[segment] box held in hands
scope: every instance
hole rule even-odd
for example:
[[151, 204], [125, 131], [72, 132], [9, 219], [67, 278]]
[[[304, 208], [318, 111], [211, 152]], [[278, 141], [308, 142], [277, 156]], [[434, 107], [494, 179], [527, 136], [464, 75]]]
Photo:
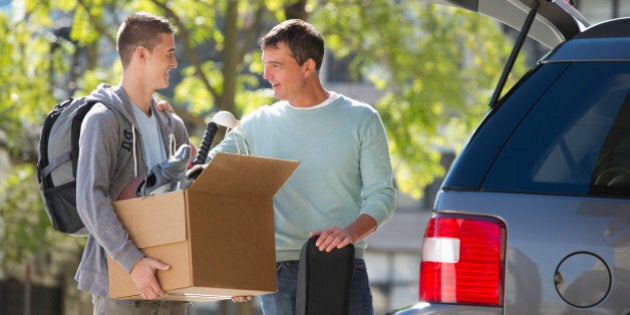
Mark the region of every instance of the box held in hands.
[[[299, 163], [295, 161], [222, 153], [218, 153], [188, 189], [114, 202], [115, 211], [136, 245], [148, 256], [169, 264], [172, 269], [158, 272], [157, 277], [163, 289], [169, 293], [164, 299], [189, 301], [225, 299], [233, 296], [266, 294], [275, 292], [277, 288], [275, 265], [275, 251], [273, 197], [295, 170]], [[111, 298], [141, 299], [139, 292], [131, 280], [130, 275], [109, 257], [108, 263]]]

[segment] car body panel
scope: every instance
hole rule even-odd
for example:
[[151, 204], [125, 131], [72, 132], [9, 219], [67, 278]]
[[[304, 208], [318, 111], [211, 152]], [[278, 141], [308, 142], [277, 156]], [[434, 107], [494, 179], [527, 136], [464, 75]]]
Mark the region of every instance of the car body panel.
[[598, 38], [596, 39], [577, 39], [564, 43], [558, 51], [542, 62], [547, 63], [555, 62], [598, 61], [630, 61], [630, 40], [627, 38]]
[[[625, 297], [630, 289], [630, 203], [625, 199], [601, 198], [572, 198], [544, 195], [490, 193], [449, 191], [439, 193], [436, 213], [453, 212], [472, 214], [481, 213], [499, 218], [507, 224], [508, 234], [506, 256], [505, 294], [503, 307], [491, 307], [430, 303], [420, 302], [412, 307], [399, 311], [395, 315], [464, 314], [501, 314], [520, 315], [543, 314], [572, 315], [601, 314], [630, 314], [630, 301]], [[577, 307], [567, 303], [557, 289], [559, 267], [567, 258], [577, 254], [598, 256], [609, 269], [603, 277], [611, 277], [611, 287], [596, 304], [589, 307]], [[594, 282], [588, 280], [588, 269], [571, 278], [565, 275], [563, 280], [583, 297], [588, 298]], [[565, 218], [572, 218], [569, 223]]]
[[[630, 300], [623, 298], [629, 292], [630, 274], [630, 203], [625, 199], [577, 197], [525, 194], [514, 194], [452, 191], [441, 192], [436, 207], [438, 212], [446, 211], [450, 212], [459, 211], [466, 213], [480, 213], [497, 217], [507, 224], [507, 236], [505, 290], [504, 304], [505, 314], [516, 315], [543, 314], [626, 314], [630, 311]], [[610, 270], [613, 285], [602, 301], [590, 307], [575, 307], [566, 302], [556, 289], [556, 270], [564, 260], [574, 254], [590, 254], [599, 257]], [[588, 295], [589, 287], [593, 283], [582, 283], [573, 280], [574, 290], [584, 291], [583, 295]]]
[[503, 313], [502, 308], [492, 307], [478, 307], [472, 312], [469, 307], [456, 305], [420, 302], [404, 310], [394, 313], [397, 315], [416, 315], [420, 314], [425, 315], [502, 315]]

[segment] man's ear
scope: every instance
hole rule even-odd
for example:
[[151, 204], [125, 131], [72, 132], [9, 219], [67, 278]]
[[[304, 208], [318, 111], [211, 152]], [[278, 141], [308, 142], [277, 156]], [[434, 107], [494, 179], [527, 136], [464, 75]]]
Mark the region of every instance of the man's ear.
[[316, 63], [314, 59], [310, 58], [306, 60], [303, 65], [302, 65], [305, 77], [307, 77], [313, 74], [317, 71], [316, 67]]

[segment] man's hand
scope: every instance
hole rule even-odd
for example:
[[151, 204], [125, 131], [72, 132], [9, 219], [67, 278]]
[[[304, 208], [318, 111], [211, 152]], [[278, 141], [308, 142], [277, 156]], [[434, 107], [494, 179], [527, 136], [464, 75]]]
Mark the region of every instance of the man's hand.
[[167, 292], [162, 289], [156, 277], [157, 270], [166, 270], [170, 269], [170, 266], [157, 260], [152, 258], [144, 257], [134, 265], [130, 273], [133, 283], [139, 289], [143, 299], [153, 299], [166, 296]]
[[315, 244], [321, 251], [331, 252], [335, 248], [339, 249], [353, 243], [352, 237], [345, 229], [341, 229], [334, 226], [324, 230], [315, 231], [310, 233], [309, 237], [319, 235], [319, 236]]
[[167, 111], [173, 113], [175, 113], [175, 111], [173, 107], [167, 101], [163, 100], [158, 100], [157, 105], [158, 110], [163, 111]]
[[234, 296], [233, 298], [232, 296], [232, 301], [235, 302], [244, 302], [251, 301], [253, 298], [253, 296]]
[[351, 244], [358, 242], [365, 238], [376, 230], [377, 226], [376, 220], [367, 214], [361, 214], [349, 225], [343, 229], [334, 226], [327, 229], [310, 232], [309, 238], [318, 235], [319, 236], [315, 244], [321, 251], [331, 252], [335, 247], [339, 249]]

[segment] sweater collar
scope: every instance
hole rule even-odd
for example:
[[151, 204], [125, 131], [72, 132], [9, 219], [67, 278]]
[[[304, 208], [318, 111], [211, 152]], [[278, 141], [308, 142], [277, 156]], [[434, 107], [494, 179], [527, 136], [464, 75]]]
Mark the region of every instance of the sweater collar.
[[282, 101], [282, 102], [284, 106], [295, 110], [302, 111], [306, 111], [315, 110], [329, 106], [333, 103], [338, 99], [340, 98], [340, 95], [334, 92], [330, 91], [330, 96], [325, 100], [321, 103], [313, 106], [304, 108], [305, 107], [297, 107], [290, 105], [288, 101]]

